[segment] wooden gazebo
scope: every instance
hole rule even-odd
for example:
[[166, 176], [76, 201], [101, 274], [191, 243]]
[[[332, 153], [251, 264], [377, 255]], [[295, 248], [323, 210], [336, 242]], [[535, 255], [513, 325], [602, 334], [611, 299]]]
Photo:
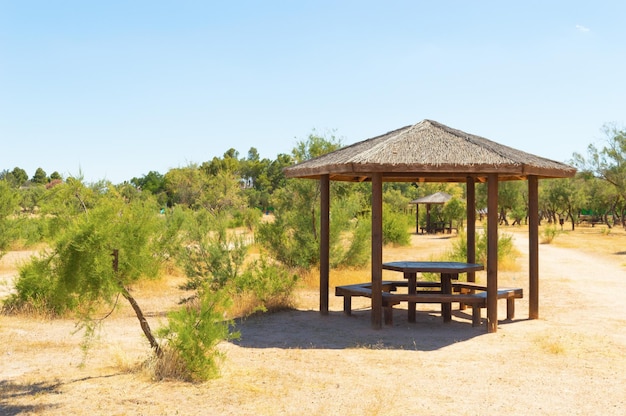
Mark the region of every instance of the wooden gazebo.
[[426, 205], [426, 228], [427, 232], [431, 232], [431, 226], [430, 209], [432, 204], [442, 205], [449, 201], [452, 197], [451, 195], [445, 192], [436, 192], [436, 193], [412, 200], [409, 204], [414, 204], [416, 207], [416, 234], [420, 233], [419, 232], [419, 205], [422, 204]]
[[320, 290], [320, 312], [328, 315], [329, 297], [329, 234], [330, 180], [359, 182], [370, 181], [372, 185], [372, 196], [371, 281], [372, 285], [371, 314], [372, 328], [382, 328], [382, 214], [382, 182], [465, 182], [467, 189], [467, 263], [474, 263], [476, 235], [475, 224], [475, 182], [486, 182], [488, 187], [487, 302], [487, 332], [497, 332], [497, 312], [498, 266], [497, 258], [498, 228], [498, 182], [509, 180], [524, 180], [528, 181], [529, 205], [529, 319], [539, 318], [538, 219], [538, 179], [573, 177], [575, 169], [565, 164], [540, 157], [496, 143], [485, 138], [454, 129], [429, 119], [346, 147], [325, 155], [285, 168], [284, 173], [289, 178], [308, 178], [320, 181], [321, 197]]

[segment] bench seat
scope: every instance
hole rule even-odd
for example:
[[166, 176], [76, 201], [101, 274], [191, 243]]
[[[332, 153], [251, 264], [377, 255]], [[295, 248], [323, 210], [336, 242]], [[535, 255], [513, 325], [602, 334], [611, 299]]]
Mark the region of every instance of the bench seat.
[[[393, 318], [393, 306], [403, 302], [420, 303], [459, 303], [462, 310], [467, 305], [472, 305], [472, 326], [480, 326], [481, 314], [481, 309], [486, 307], [487, 295], [487, 288], [474, 283], [460, 282], [453, 284], [453, 293], [449, 294], [441, 293], [439, 282], [422, 281], [417, 284], [418, 289], [423, 288], [438, 289], [440, 290], [418, 290], [416, 294], [400, 293], [395, 293], [399, 287], [407, 287], [407, 281], [382, 281], [382, 302], [385, 323], [391, 326]], [[345, 314], [351, 315], [351, 300], [352, 296], [372, 297], [371, 283], [335, 286], [335, 296], [343, 296], [344, 300], [343, 309]], [[523, 297], [523, 290], [519, 288], [503, 288], [498, 290], [497, 299], [507, 299], [507, 320], [514, 319], [514, 300]]]
[[[523, 288], [499, 288], [497, 292], [497, 299], [507, 299], [507, 320], [510, 320], [514, 319], [515, 311], [515, 299], [519, 299], [523, 298]], [[485, 299], [486, 304], [487, 287], [471, 282], [458, 282], [453, 284], [453, 292], [466, 293], [472, 293]], [[460, 308], [464, 308], [462, 304]]]

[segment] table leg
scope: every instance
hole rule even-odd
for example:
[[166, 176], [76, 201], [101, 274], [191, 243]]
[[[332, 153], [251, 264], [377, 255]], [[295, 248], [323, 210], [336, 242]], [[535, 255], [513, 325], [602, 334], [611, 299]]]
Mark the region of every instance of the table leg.
[[[405, 272], [404, 275], [408, 282], [408, 293], [412, 295], [416, 295], [416, 282], [417, 280], [415, 272], [411, 273], [412, 272]], [[416, 322], [416, 302], [408, 302], [408, 322]]]
[[[441, 286], [442, 293], [447, 294], [452, 294], [452, 285], [451, 281], [455, 275], [447, 273], [441, 273]], [[442, 303], [441, 306], [442, 314], [444, 322], [451, 322], [451, 303]]]

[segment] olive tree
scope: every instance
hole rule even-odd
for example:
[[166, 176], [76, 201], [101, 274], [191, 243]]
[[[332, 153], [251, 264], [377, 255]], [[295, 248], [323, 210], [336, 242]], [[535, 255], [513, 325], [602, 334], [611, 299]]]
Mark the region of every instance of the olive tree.
[[[573, 154], [573, 163], [584, 172], [588, 172], [594, 176], [603, 180], [610, 184], [613, 188], [615, 194], [622, 201], [626, 200], [626, 130], [618, 128], [615, 124], [605, 124], [602, 130], [605, 136], [605, 143], [603, 147], [599, 148], [593, 144], [588, 145], [587, 157], [577, 153]], [[614, 208], [621, 202], [615, 199]], [[620, 212], [620, 217], [623, 217]], [[623, 226], [624, 222], [622, 218]]]

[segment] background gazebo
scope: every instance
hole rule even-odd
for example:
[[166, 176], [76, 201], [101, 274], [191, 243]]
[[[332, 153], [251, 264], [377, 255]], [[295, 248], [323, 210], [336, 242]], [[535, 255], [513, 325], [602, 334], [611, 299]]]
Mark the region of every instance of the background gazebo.
[[[475, 183], [486, 182], [488, 187], [487, 220], [487, 332], [497, 332], [497, 300], [498, 278], [497, 246], [498, 242], [498, 182], [508, 180], [524, 180], [528, 181], [529, 210], [529, 319], [536, 319], [539, 315], [538, 229], [538, 179], [573, 177], [575, 169], [565, 164], [540, 157], [452, 128], [431, 120], [423, 121], [340, 149], [325, 155], [288, 167], [284, 171], [287, 178], [305, 178], [319, 180], [321, 192], [320, 279], [320, 312], [328, 315], [329, 285], [329, 230], [330, 180], [361, 182], [368, 181], [372, 183], [372, 196], [371, 281], [372, 285], [371, 320], [373, 328], [382, 328], [382, 218], [383, 212], [382, 193], [382, 182], [465, 182], [467, 189], [467, 263], [475, 263], [476, 230]], [[473, 276], [468, 274], [468, 280], [473, 282]]]
[[445, 192], [436, 192], [436, 193], [412, 200], [410, 203], [416, 205], [416, 234], [419, 234], [419, 204], [423, 204], [426, 205], [426, 228], [427, 232], [431, 232], [432, 228], [430, 214], [430, 209], [432, 204], [442, 205], [449, 201], [452, 197], [451, 195]]

